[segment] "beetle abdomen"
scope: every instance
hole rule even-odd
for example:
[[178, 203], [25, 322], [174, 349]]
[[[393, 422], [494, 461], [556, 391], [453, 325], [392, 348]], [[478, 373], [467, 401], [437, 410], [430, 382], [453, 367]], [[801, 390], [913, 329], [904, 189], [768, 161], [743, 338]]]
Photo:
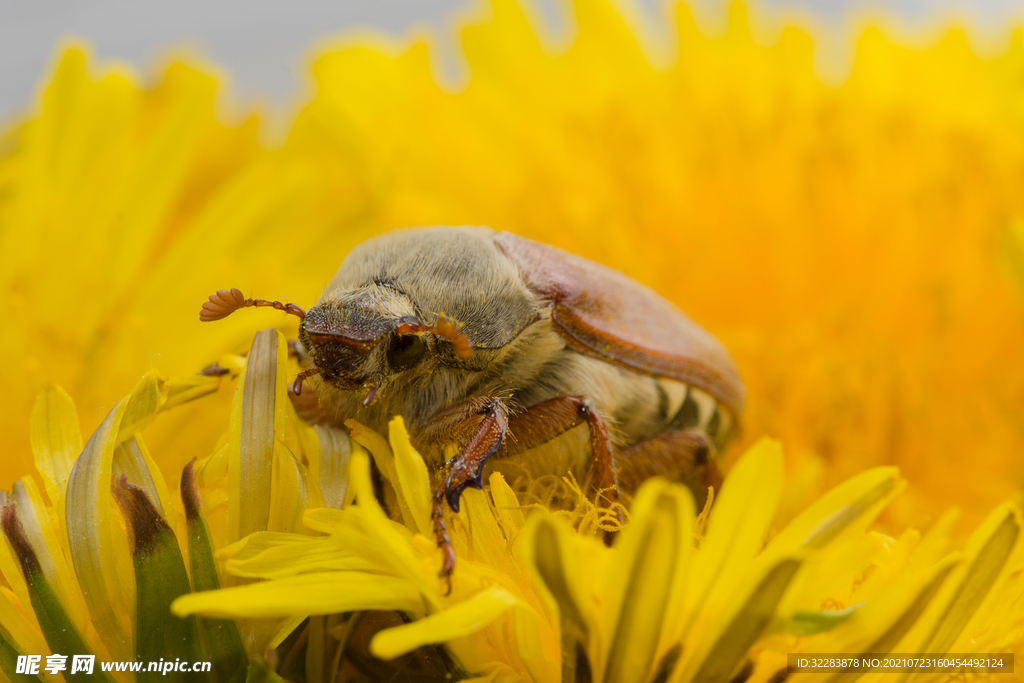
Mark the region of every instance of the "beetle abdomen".
[[732, 429], [733, 419], [729, 410], [720, 404], [709, 394], [696, 387], [689, 386], [679, 381], [666, 378], [658, 378], [657, 383], [660, 398], [659, 405], [665, 421], [664, 431], [696, 431], [705, 434], [710, 442], [719, 450], [723, 447]]

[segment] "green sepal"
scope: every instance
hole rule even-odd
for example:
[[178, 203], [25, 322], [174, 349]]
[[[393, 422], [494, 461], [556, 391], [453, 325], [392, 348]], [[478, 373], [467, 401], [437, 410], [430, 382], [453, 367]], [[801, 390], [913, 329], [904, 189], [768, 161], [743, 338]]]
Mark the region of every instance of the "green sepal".
[[[192, 460], [183, 470], [181, 481], [181, 495], [186, 515], [189, 555], [193, 590], [197, 592], [221, 589], [213, 553], [208, 527], [202, 513], [201, 504], [195, 482]], [[207, 650], [207, 659], [211, 662], [215, 680], [219, 683], [242, 683], [247, 675], [248, 659], [241, 636], [233, 620], [198, 618], [198, 625]]]
[[[61, 604], [59, 599], [43, 572], [37, 557], [26, 537], [21, 522], [18, 518], [15, 505], [4, 507], [2, 514], [3, 531], [17, 559], [26, 582], [30, 600], [42, 633], [52, 652], [69, 655], [82, 654], [94, 654], [84, 641]], [[92, 674], [78, 673], [73, 675], [65, 670], [64, 677], [70, 683], [97, 683], [113, 683], [108, 676], [99, 671]]]
[[[171, 614], [170, 605], [175, 598], [190, 592], [189, 580], [176, 538], [168, 524], [162, 519], [143, 490], [121, 477], [111, 489], [132, 534], [137, 597], [135, 633], [135, 661], [149, 662], [182, 660], [194, 662], [203, 660], [195, 617], [178, 618]], [[172, 672], [165, 676], [160, 672], [142, 671], [137, 676], [138, 682], [195, 679], [191, 674]]]
[[784, 633], [802, 636], [810, 636], [829, 631], [845, 621], [865, 603], [861, 602], [841, 610], [801, 611], [795, 613], [782, 629]]
[[11, 643], [7, 640], [2, 631], [0, 631], [0, 669], [7, 677], [11, 682], [26, 683], [42, 683], [41, 679], [37, 676], [33, 674], [16, 673], [17, 667], [17, 659], [20, 654]]
[[252, 662], [249, 665], [245, 683], [286, 683], [285, 679], [272, 670], [266, 662]]

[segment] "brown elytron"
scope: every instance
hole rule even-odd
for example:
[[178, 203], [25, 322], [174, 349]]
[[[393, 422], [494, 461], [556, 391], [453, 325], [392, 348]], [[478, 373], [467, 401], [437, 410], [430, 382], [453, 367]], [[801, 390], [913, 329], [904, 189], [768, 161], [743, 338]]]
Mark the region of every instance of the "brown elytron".
[[[525, 460], [552, 475], [571, 465], [548, 463], [546, 445], [587, 426], [587, 480], [606, 506], [617, 501], [620, 490], [632, 493], [643, 480], [658, 473], [688, 484], [700, 504], [711, 486], [719, 486], [721, 475], [717, 454], [742, 408], [744, 390], [735, 366], [722, 344], [658, 294], [618, 272], [555, 248], [484, 228], [430, 228], [396, 231], [361, 244], [350, 253], [316, 305], [306, 311], [293, 304], [246, 298], [237, 290], [220, 290], [204, 306], [202, 320], [217, 320], [244, 306], [269, 306], [300, 317], [299, 350], [304, 367], [292, 387], [298, 411], [308, 421], [339, 426], [349, 417], [382, 432], [393, 415], [403, 415], [412, 439], [438, 478], [431, 515], [443, 561], [440, 576], [449, 581], [456, 562], [444, 519], [445, 505], [458, 511], [460, 494], [468, 486], [482, 488], [486, 465]], [[314, 406], [301, 393], [303, 379], [312, 382], [319, 400]], [[445, 447], [457, 444], [457, 455], [445, 462]]]
[[508, 233], [496, 235], [496, 244], [520, 267], [526, 286], [552, 303], [552, 319], [569, 343], [576, 349], [651, 375], [675, 379], [708, 392], [736, 414], [742, 409], [744, 390], [737, 370], [721, 343], [687, 317], [672, 304], [639, 283], [616, 271], [561, 250]]

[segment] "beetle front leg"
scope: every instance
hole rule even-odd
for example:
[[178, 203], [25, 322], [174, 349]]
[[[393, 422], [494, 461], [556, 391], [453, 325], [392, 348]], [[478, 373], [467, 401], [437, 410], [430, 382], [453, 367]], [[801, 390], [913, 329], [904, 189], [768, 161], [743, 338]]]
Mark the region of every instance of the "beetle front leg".
[[435, 491], [432, 501], [432, 518], [435, 537], [444, 557], [443, 565], [438, 577], [447, 580], [447, 595], [451, 590], [451, 575], [455, 566], [456, 558], [443, 517], [445, 500], [454, 512], [458, 512], [461, 492], [469, 485], [480, 490], [483, 486], [483, 469], [488, 459], [502, 447], [508, 427], [508, 411], [501, 399], [489, 398], [484, 401], [475, 398], [475, 403], [458, 407], [466, 414], [465, 419], [479, 415], [480, 421], [465, 445], [450, 462], [448, 474]]

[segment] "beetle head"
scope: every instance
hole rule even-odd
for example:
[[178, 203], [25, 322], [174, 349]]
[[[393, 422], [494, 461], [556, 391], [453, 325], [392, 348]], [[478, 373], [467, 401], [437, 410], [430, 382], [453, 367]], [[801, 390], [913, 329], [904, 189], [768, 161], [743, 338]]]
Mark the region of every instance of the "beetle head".
[[377, 387], [386, 382], [395, 374], [418, 365], [426, 356], [430, 342], [424, 335], [428, 333], [451, 341], [456, 353], [466, 359], [473, 354], [467, 337], [443, 314], [431, 325], [419, 319], [411, 301], [406, 295], [391, 287], [374, 284], [343, 292], [319, 303], [308, 311], [300, 327], [299, 336], [322, 380], [337, 389], [348, 390], [365, 387], [369, 390], [367, 400], [371, 403]]
[[429, 349], [423, 334], [430, 333], [451, 342], [455, 354], [464, 359], [472, 357], [472, 347], [467, 336], [460, 331], [460, 327], [441, 313], [432, 325], [420, 320], [410, 298], [393, 287], [372, 284], [332, 294], [307, 312], [297, 305], [259, 299], [246, 299], [238, 289], [218, 290], [203, 306], [200, 316], [201, 321], [219, 320], [244, 307], [272, 307], [301, 318], [299, 339], [312, 358], [313, 367], [299, 374], [293, 389], [296, 394], [301, 393], [302, 380], [318, 373], [326, 383], [338, 389], [350, 390], [362, 387], [367, 389], [366, 405], [373, 401], [378, 386], [395, 374], [418, 365]]

